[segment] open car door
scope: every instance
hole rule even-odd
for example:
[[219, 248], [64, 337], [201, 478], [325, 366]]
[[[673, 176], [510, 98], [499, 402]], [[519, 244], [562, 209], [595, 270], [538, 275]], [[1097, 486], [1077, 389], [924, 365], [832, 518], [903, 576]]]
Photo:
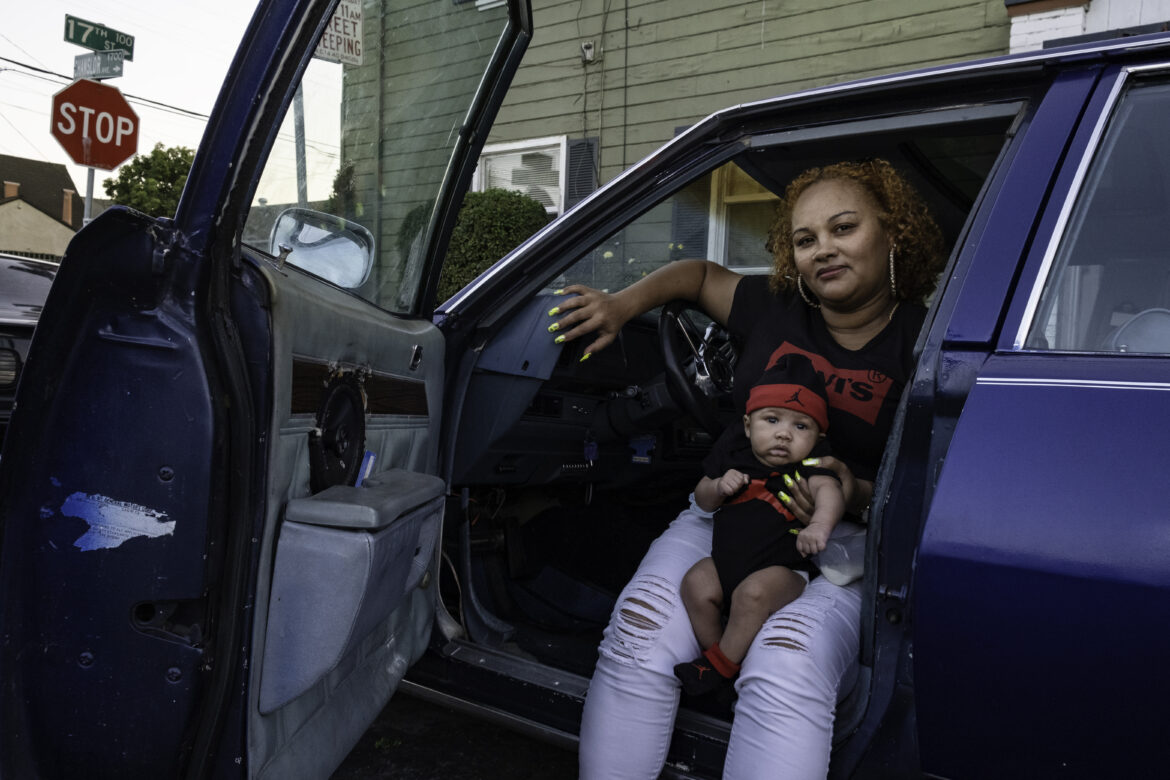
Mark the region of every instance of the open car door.
[[173, 222], [114, 208], [85, 228], [70, 245], [36, 333], [3, 455], [0, 770], [5, 777], [327, 777], [349, 752], [427, 645], [435, 608], [437, 546], [446, 488], [438, 469], [444, 366], [444, 339], [429, 320], [440, 259], [487, 130], [532, 31], [527, 0], [482, 10], [472, 3], [262, 0], [226, 80]]

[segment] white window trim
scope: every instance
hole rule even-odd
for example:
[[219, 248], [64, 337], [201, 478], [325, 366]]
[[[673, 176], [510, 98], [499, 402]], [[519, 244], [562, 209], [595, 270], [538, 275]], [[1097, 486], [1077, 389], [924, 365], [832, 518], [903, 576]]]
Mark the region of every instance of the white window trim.
[[[564, 201], [567, 184], [568, 160], [567, 135], [560, 135], [513, 142], [490, 144], [484, 146], [481, 152], [480, 158], [493, 154], [517, 152], [542, 149], [556, 146], [559, 150], [558, 192], [557, 201], [553, 208], [546, 207], [546, 212], [557, 217], [564, 212]], [[472, 182], [472, 190], [479, 192], [484, 190], [481, 166], [477, 165]]]
[[771, 268], [752, 266], [738, 266], [730, 264], [728, 256], [728, 204], [760, 202], [778, 202], [780, 197], [767, 191], [749, 194], [728, 196], [724, 194], [729, 176], [726, 164], [712, 171], [708, 233], [707, 258], [741, 274], [753, 274], [770, 273]]

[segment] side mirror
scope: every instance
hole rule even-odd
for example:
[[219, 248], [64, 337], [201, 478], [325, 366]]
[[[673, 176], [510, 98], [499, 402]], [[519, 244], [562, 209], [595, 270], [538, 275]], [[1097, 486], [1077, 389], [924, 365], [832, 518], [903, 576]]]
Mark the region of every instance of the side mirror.
[[361, 286], [367, 279], [373, 264], [375, 243], [373, 235], [365, 227], [340, 217], [304, 208], [289, 208], [279, 215], [273, 227], [270, 240], [270, 253], [295, 266], [344, 288], [354, 289]]

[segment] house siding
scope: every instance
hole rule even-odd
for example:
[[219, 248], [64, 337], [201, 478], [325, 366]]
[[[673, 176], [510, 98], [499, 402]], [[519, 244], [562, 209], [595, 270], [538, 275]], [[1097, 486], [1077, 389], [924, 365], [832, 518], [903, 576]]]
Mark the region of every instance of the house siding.
[[[558, 134], [599, 138], [599, 181], [607, 181], [669, 139], [678, 129], [726, 106], [871, 75], [1007, 53], [1010, 22], [1002, 0], [922, 0], [827, 2], [812, 0], [626, 0], [532, 0], [536, 34], [489, 140], [494, 143]], [[594, 42], [595, 61], [582, 63], [580, 42]]]
[[74, 235], [74, 229], [21, 200], [15, 199], [0, 204], [0, 252], [4, 252], [46, 258], [60, 258]]
[[[390, 290], [403, 290], [404, 298], [383, 302], [394, 310], [409, 310], [420, 271], [420, 248], [413, 241], [429, 212], [449, 163], [453, 135], [458, 133], [468, 110], [467, 98], [474, 93], [506, 20], [504, 7], [480, 11], [473, 6], [420, 0], [396, 16], [383, 18], [381, 24], [365, 24], [363, 50], [368, 53], [361, 65], [344, 67], [341, 166], [353, 166], [354, 202], [347, 216], [367, 226], [376, 236], [381, 249], [371, 276], [373, 285]], [[388, 198], [383, 194], [392, 186], [397, 197]]]

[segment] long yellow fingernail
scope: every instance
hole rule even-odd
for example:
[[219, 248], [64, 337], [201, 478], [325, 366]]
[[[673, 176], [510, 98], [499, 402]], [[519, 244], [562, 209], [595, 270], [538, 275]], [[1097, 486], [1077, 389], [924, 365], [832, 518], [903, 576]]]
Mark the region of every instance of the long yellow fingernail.
[[790, 476], [786, 474], [783, 475], [783, 480], [786, 486], [790, 488], [794, 487], [794, 482]]
[[819, 466], [820, 462], [820, 458], [805, 458], [801, 463], [802, 465], [811, 466]]
[[795, 535], [799, 535], [800, 531], [800, 529], [796, 528], [790, 528], [789, 530], [788, 528], [788, 533]]
[[785, 492], [781, 491], [777, 493], [778, 498], [784, 503], [788, 504], [792, 502], [792, 498], [785, 493]]
[[564, 294], [564, 290], [562, 289], [558, 289], [554, 291], [555, 296], [556, 295], [560, 295]]
[[554, 339], [554, 343], [559, 344], [563, 343], [565, 341], [565, 337], [566, 336], [563, 335], [559, 336]]
[[802, 477], [799, 472], [794, 470], [795, 478], [798, 482], [802, 480]]
[[557, 316], [561, 311], [559, 307], [554, 307], [548, 311], [548, 316]]
[[553, 332], [558, 331], [560, 327], [558, 323], [554, 323], [548, 327], [548, 332]]
[[591, 353], [586, 352], [579, 360], [579, 362], [583, 362], [588, 359], [590, 358], [592, 353]]

